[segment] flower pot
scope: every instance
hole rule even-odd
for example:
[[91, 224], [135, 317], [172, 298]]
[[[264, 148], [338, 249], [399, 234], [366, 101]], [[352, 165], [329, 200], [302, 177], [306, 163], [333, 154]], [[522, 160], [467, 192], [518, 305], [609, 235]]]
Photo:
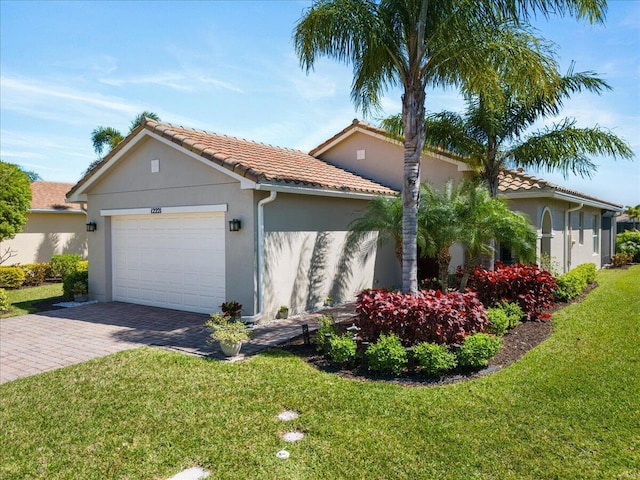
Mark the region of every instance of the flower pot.
[[219, 342], [220, 347], [224, 355], [230, 357], [237, 356], [239, 353], [243, 342], [229, 343], [223, 342]]

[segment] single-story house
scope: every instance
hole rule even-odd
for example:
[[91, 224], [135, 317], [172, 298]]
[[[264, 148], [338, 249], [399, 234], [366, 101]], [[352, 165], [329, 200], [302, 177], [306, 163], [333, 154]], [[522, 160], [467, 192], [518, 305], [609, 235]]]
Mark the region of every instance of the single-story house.
[[[596, 198], [528, 175], [521, 171], [503, 170], [499, 182], [499, 191], [508, 201], [511, 208], [527, 215], [538, 232], [537, 259], [546, 254], [559, 266], [560, 274], [581, 263], [593, 262], [599, 268], [611, 261], [611, 256], [615, 251], [615, 215], [622, 211], [622, 205]], [[355, 119], [352, 124], [310, 152], [314, 156], [398, 190], [402, 189], [403, 161], [403, 145], [389, 136], [385, 131]], [[472, 173], [470, 166], [454, 155], [440, 150], [432, 150], [423, 156], [421, 164], [421, 181], [426, 181], [436, 188], [440, 188], [448, 180], [459, 181]], [[462, 263], [463, 250], [457, 246], [452, 253], [451, 269], [455, 268]], [[499, 252], [499, 258], [508, 262], [512, 259], [510, 253], [503, 249]]]
[[85, 259], [87, 251], [86, 215], [79, 205], [66, 203], [66, 194], [74, 184], [57, 182], [35, 181], [31, 185], [32, 198], [30, 208], [27, 214], [27, 221], [22, 231], [13, 238], [0, 243], [0, 249], [3, 253], [9, 250], [11, 256], [5, 261], [5, 265], [49, 262], [53, 254], [70, 253], [79, 254]]
[[[400, 286], [400, 270], [392, 245], [376, 246], [376, 233], [356, 247], [345, 242], [350, 222], [365, 209], [368, 201], [378, 195], [398, 195], [402, 185], [403, 146], [375, 127], [356, 121], [308, 154], [147, 119], [69, 191], [66, 201], [86, 205], [88, 221], [96, 224], [96, 231], [89, 233], [89, 296], [100, 301], [123, 301], [206, 313], [218, 310], [223, 301], [235, 300], [243, 304], [243, 314], [248, 320], [273, 319], [280, 305], [287, 305], [293, 313], [320, 308], [330, 296], [335, 302], [350, 301], [362, 288]], [[593, 261], [600, 267], [605, 212], [616, 211], [618, 206], [553, 186], [518, 173], [518, 185], [508, 172], [501, 183], [504, 194], [530, 216], [540, 234], [539, 253], [548, 252], [565, 266], [565, 214], [580, 204], [583, 236], [597, 214], [597, 236], [572, 247], [574, 262]], [[445, 151], [432, 151], [423, 156], [422, 179], [440, 188], [449, 179], [458, 180], [471, 173], [469, 165]], [[462, 263], [464, 253], [458, 245], [453, 250], [452, 268]], [[597, 243], [598, 253], [581, 251]], [[517, 197], [522, 192], [537, 193], [526, 197]]]
[[281, 305], [287, 305], [294, 312], [317, 309], [330, 297], [336, 302], [351, 300], [362, 288], [399, 284], [400, 274], [392, 246], [355, 251], [344, 243], [350, 221], [374, 196], [398, 194], [392, 188], [343, 169], [302, 152], [176, 126], [147, 119], [74, 186], [67, 195], [69, 202], [85, 204], [89, 222], [96, 223], [96, 231], [89, 233], [89, 289], [91, 298], [103, 301], [123, 301], [205, 313], [217, 311], [222, 302], [234, 300], [243, 305], [242, 314], [249, 319], [273, 318]]

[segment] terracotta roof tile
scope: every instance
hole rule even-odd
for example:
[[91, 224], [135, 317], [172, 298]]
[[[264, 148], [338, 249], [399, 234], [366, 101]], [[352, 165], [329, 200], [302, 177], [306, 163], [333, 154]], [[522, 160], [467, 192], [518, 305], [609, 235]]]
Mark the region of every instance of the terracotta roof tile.
[[271, 182], [324, 188], [334, 190], [360, 192], [378, 194], [396, 194], [394, 190], [378, 183], [342, 169], [297, 150], [282, 148], [228, 136], [173, 125], [146, 119], [143, 127], [170, 140], [179, 145], [255, 182]]
[[65, 204], [66, 193], [73, 187], [73, 183], [65, 183], [38, 181], [31, 183], [32, 198], [31, 203], [31, 210], [48, 210], [71, 211], [79, 211], [80, 207], [76, 204]]

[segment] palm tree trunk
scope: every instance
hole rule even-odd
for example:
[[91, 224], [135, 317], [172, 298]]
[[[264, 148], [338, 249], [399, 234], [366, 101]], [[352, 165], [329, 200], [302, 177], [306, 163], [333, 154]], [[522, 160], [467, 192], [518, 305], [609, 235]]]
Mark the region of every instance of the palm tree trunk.
[[417, 265], [418, 256], [417, 247], [418, 208], [420, 185], [420, 159], [425, 140], [424, 110], [425, 96], [424, 88], [419, 85], [417, 87], [408, 85], [403, 96], [403, 119], [405, 136], [404, 149], [404, 178], [402, 194], [403, 207], [402, 230], [402, 278], [403, 292], [414, 294], [418, 292]]
[[449, 252], [449, 247], [442, 249], [438, 251], [437, 255], [437, 259], [439, 270], [439, 276], [441, 284], [441, 290], [444, 294], [447, 290], [448, 286], [448, 273], [449, 265], [451, 260], [451, 256]]

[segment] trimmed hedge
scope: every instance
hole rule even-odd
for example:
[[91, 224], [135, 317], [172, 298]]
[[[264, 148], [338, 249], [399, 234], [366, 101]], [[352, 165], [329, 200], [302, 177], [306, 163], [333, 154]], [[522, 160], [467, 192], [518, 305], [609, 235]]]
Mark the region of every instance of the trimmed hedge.
[[45, 282], [46, 278], [51, 276], [51, 268], [49, 263], [35, 263], [31, 264], [26, 264], [20, 265], [25, 274], [25, 279], [23, 284], [27, 286], [37, 286], [41, 285]]
[[451, 352], [447, 346], [427, 342], [423, 342], [413, 347], [413, 354], [417, 363], [423, 370], [426, 374], [433, 376], [439, 375], [446, 371], [454, 369], [457, 365], [455, 354]]
[[543, 270], [536, 265], [529, 265], [515, 264], [506, 266], [497, 261], [494, 270], [487, 271], [478, 266], [471, 276], [469, 282], [469, 287], [476, 292], [479, 299], [486, 307], [492, 307], [503, 301], [519, 304], [527, 320], [533, 320], [549, 316], [542, 313], [544, 309], [552, 307], [554, 303], [553, 291], [557, 288], [555, 278], [547, 271]]
[[468, 335], [485, 330], [488, 325], [486, 312], [474, 293], [442, 292], [433, 290], [423, 291], [415, 295], [392, 292], [384, 290], [365, 290], [358, 295], [356, 308], [357, 316], [355, 324], [360, 328], [360, 335], [365, 341], [374, 342], [383, 334], [395, 334], [408, 347], [423, 342], [442, 344], [459, 343]]
[[53, 255], [50, 263], [51, 267], [51, 273], [55, 276], [64, 278], [71, 273], [79, 270], [79, 265], [82, 260], [81, 256], [78, 254], [60, 254], [58, 255]]
[[22, 286], [25, 280], [25, 272], [21, 267], [17, 266], [6, 266], [4, 267], [0, 267], [0, 288], [9, 288], [14, 289], [18, 288]]
[[554, 298], [558, 301], [568, 302], [582, 293], [584, 289], [595, 281], [596, 271], [596, 266], [592, 263], [585, 263], [578, 266], [566, 273], [556, 278], [557, 287], [554, 291]]
[[8, 311], [11, 307], [8, 297], [5, 290], [1, 288], [0, 289], [0, 313], [2, 313]]
[[489, 361], [500, 349], [501, 343], [499, 338], [487, 334], [479, 333], [468, 337], [465, 339], [457, 353], [457, 358], [460, 365], [467, 367], [475, 368], [487, 366]]

